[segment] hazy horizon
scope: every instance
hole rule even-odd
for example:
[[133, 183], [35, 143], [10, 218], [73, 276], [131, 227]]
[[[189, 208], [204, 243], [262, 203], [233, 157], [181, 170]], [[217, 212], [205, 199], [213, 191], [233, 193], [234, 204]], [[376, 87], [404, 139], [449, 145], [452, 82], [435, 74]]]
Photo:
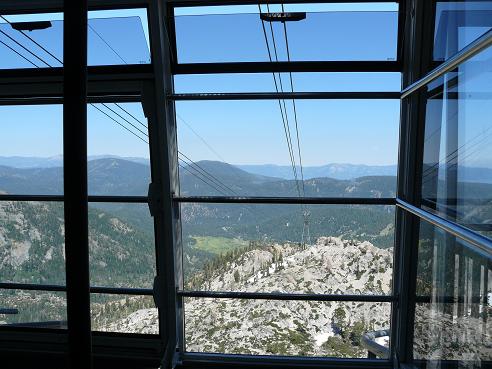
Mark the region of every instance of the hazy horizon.
[[[238, 167], [268, 167], [291, 168], [290, 163], [274, 163], [270, 162], [256, 163], [233, 163], [216, 159], [206, 158], [204, 159], [196, 160], [195, 163], [206, 162], [210, 162], [223, 163]], [[64, 154], [56, 154], [58, 155], [46, 156], [35, 156], [13, 155], [0, 155], [0, 166], [9, 166], [11, 165], [2, 164], [2, 161], [9, 160], [21, 160], [52, 161], [62, 160]], [[325, 162], [327, 163], [316, 165], [303, 165], [303, 168], [318, 168], [337, 165], [341, 166], [368, 167], [397, 167], [399, 163], [385, 164], [372, 164], [348, 162]], [[125, 156], [109, 154], [88, 155], [88, 161], [111, 158], [136, 162], [142, 164], [145, 162], [150, 162], [150, 158], [142, 156]], [[482, 165], [468, 166], [468, 168], [477, 168], [492, 169], [492, 166]], [[27, 169], [31, 167], [23, 166], [19, 167], [15, 166], [11, 166], [20, 169], [22, 168]], [[42, 166], [34, 166], [31, 168], [42, 168]], [[52, 165], [49, 167], [53, 167], [56, 165]], [[295, 167], [299, 168], [299, 164]]]

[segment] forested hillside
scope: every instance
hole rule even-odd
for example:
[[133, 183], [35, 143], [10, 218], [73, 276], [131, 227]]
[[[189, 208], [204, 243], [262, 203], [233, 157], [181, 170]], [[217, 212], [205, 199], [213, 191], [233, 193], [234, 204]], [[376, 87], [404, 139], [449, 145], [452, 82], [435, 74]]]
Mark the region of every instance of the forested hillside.
[[[276, 205], [181, 203], [183, 259], [185, 288], [202, 290], [274, 292], [362, 294], [387, 294], [391, 292], [394, 237], [394, 205]], [[188, 299], [185, 306], [187, 344], [190, 350], [241, 353], [362, 357], [366, 355], [360, 344], [360, 335], [368, 330], [389, 328], [390, 304], [349, 304], [294, 302], [281, 305], [267, 301]], [[146, 204], [129, 204], [89, 203], [90, 262], [91, 284], [95, 286], [151, 288], [156, 269], [153, 222]], [[0, 281], [64, 285], [65, 254], [63, 202], [25, 202], [2, 201], [0, 205]], [[151, 297], [92, 294], [93, 327], [97, 330], [143, 333], [158, 333], [157, 312]], [[149, 167], [135, 160], [103, 158], [89, 162], [89, 190], [91, 195], [146, 195], [150, 178]], [[228, 196], [259, 196], [294, 197], [298, 196], [295, 181], [248, 172], [228, 164], [208, 161], [198, 163], [228, 188]], [[0, 307], [17, 307], [20, 314], [0, 317], [0, 324], [66, 320], [65, 294], [60, 292], [1, 290]], [[305, 195], [311, 197], [395, 198], [396, 178], [391, 176], [367, 176], [347, 179], [313, 178], [304, 181]], [[62, 169], [58, 167], [38, 168], [14, 168], [0, 166], [0, 192], [12, 194], [63, 194]], [[183, 170], [180, 174], [181, 196], [216, 196], [225, 194]], [[469, 183], [466, 188], [476, 201], [487, 199], [492, 190], [492, 184]], [[471, 220], [489, 220], [492, 206], [484, 206], [469, 216]], [[281, 306], [272, 314], [273, 307]], [[202, 323], [207, 318], [207, 329]]]

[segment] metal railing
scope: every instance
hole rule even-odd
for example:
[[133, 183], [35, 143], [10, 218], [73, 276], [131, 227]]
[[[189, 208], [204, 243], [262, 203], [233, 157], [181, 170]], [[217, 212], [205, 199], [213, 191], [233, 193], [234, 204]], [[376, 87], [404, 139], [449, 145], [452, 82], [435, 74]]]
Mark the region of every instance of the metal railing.
[[386, 337], [390, 337], [391, 333], [389, 329], [384, 330], [379, 330], [366, 333], [362, 335], [361, 340], [361, 345], [368, 350], [368, 358], [385, 358], [385, 359], [389, 358], [390, 352], [389, 348], [376, 342], [376, 338]]
[[409, 86], [402, 91], [401, 98], [404, 99], [421, 88], [445, 74], [451, 71], [461, 64], [479, 53], [488, 47], [492, 45], [492, 30], [490, 30], [449, 59], [422, 78]]
[[448, 233], [453, 235], [472, 245], [482, 252], [483, 252], [487, 255], [492, 255], [492, 240], [466, 228], [456, 223], [447, 220], [439, 216], [433, 214], [427, 211], [423, 210], [400, 199], [396, 199], [396, 203], [398, 207], [424, 220], [429, 223], [442, 229]]

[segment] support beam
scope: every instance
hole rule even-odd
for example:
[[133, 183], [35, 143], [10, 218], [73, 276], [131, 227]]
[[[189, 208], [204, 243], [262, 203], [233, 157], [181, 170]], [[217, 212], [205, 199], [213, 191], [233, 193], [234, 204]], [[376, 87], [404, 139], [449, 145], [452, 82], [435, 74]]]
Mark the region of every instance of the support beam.
[[87, 166], [87, 12], [87, 0], [70, 1], [66, 0], [64, 4], [64, 77], [63, 91], [64, 97], [63, 111], [64, 151], [64, 188], [65, 236], [68, 341], [69, 369], [92, 369], [92, 353], [90, 307], [89, 272], [88, 221]]
[[[420, 224], [417, 218], [401, 207], [397, 207], [395, 233], [395, 265], [393, 278], [394, 284], [394, 292], [399, 294], [399, 299], [392, 313], [392, 326], [391, 347], [394, 363], [399, 366], [413, 363], [413, 347], [416, 282]], [[426, 96], [420, 91], [414, 95], [402, 100], [400, 126], [397, 197], [409, 203], [420, 206], [421, 198], [421, 187]], [[403, 44], [403, 81], [404, 87], [410, 85], [428, 73], [430, 61], [432, 57], [432, 47], [433, 39], [427, 35], [432, 34], [434, 21], [433, 2], [426, 0], [410, 0], [405, 3], [405, 38]]]
[[401, 63], [397, 61], [293, 61], [289, 62], [285, 61], [277, 62], [235, 62], [213, 63], [179, 63], [172, 66], [172, 72], [175, 74], [209, 74], [232, 73], [261, 73], [314, 72], [401, 72], [402, 68]]

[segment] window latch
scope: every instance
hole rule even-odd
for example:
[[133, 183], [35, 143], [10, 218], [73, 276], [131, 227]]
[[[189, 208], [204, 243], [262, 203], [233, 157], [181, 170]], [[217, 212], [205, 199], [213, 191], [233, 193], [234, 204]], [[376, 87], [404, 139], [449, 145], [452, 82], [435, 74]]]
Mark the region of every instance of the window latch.
[[150, 213], [153, 218], [158, 213], [162, 206], [162, 199], [156, 183], [153, 182], [149, 184], [148, 193], [148, 204]]
[[26, 31], [41, 30], [46, 29], [52, 27], [52, 25], [50, 21], [35, 21], [31, 22], [15, 22], [10, 23], [11, 27], [16, 30], [19, 31]]
[[264, 21], [271, 22], [291, 22], [304, 20], [306, 17], [306, 13], [304, 12], [280, 12], [276, 13], [260, 13], [260, 19]]

